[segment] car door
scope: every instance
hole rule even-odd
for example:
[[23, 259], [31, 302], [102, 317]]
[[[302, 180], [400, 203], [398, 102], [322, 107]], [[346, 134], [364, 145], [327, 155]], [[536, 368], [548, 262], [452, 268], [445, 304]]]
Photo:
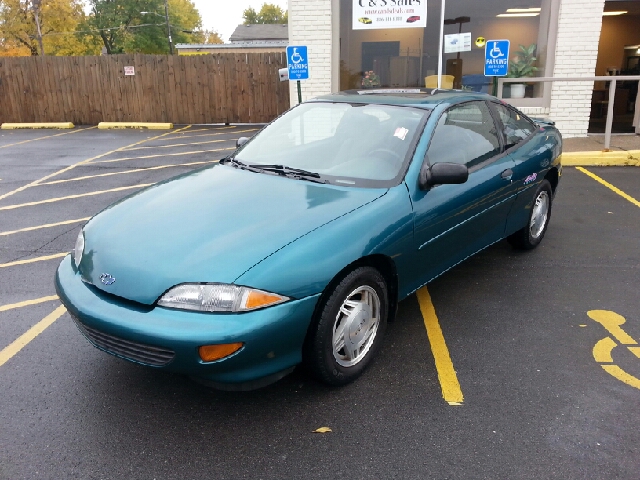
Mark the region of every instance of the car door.
[[496, 119], [485, 101], [472, 101], [452, 106], [442, 114], [438, 121], [431, 139], [425, 160], [430, 165], [441, 162], [462, 163], [469, 168], [469, 177], [466, 183], [457, 185], [437, 185], [425, 190], [415, 189], [412, 195], [414, 210], [415, 268], [421, 271], [415, 275], [421, 285], [478, 251], [504, 237], [507, 214], [516, 195], [511, 183], [512, 170], [515, 164], [514, 160], [503, 153], [503, 143], [497, 127]]
[[506, 153], [513, 159], [514, 163], [512, 181], [512, 186], [518, 194], [509, 215], [506, 232], [510, 233], [519, 229], [528, 222], [530, 211], [528, 207], [533, 199], [535, 188], [543, 179], [553, 160], [553, 154], [556, 141], [555, 137], [547, 137], [543, 135], [536, 135], [537, 126], [529, 119], [512, 107], [501, 103], [491, 102], [491, 106], [497, 114], [500, 126], [503, 133]]

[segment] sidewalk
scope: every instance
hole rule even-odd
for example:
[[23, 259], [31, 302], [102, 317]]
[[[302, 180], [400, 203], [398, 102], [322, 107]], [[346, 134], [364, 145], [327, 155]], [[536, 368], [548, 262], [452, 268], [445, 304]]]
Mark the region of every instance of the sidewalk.
[[563, 148], [562, 163], [566, 166], [640, 166], [640, 135], [611, 135], [610, 152], [603, 152], [604, 146], [604, 135], [590, 135], [585, 137], [563, 139]]

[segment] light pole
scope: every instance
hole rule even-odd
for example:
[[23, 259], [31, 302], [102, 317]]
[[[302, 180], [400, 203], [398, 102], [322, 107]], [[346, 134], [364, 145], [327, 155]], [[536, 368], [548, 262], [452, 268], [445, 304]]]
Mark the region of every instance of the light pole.
[[171, 26], [169, 20], [168, 8], [168, 4], [167, 0], [164, 0], [165, 10], [165, 14], [164, 16], [156, 12], [151, 12], [143, 11], [139, 13], [144, 14], [153, 14], [165, 18], [166, 22], [168, 39], [169, 49], [170, 54], [173, 55], [173, 49], [171, 33]]
[[[460, 88], [461, 84], [462, 70], [462, 62], [460, 58], [460, 53], [458, 50], [454, 69], [455, 77], [455, 81], [454, 88]], [[459, 35], [461, 32], [463, 23], [470, 23], [470, 17], [463, 16], [452, 19], [444, 19], [444, 25], [452, 25], [459, 24]]]

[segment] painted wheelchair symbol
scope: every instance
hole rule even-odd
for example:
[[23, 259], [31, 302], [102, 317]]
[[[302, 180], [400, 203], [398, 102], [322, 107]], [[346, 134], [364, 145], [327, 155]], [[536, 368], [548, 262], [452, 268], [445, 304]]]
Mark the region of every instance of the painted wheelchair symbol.
[[599, 323], [610, 333], [611, 337], [606, 337], [598, 341], [593, 348], [593, 356], [596, 362], [598, 362], [605, 371], [617, 379], [633, 387], [640, 389], [640, 379], [626, 372], [617, 365], [613, 364], [612, 351], [618, 344], [627, 346], [628, 350], [640, 359], [640, 348], [637, 341], [627, 334], [621, 327], [626, 321], [624, 317], [612, 311], [600, 310], [592, 310], [586, 313], [590, 318]]
[[489, 51], [489, 55], [494, 59], [506, 56], [503, 54], [498, 46], [497, 42], [493, 42], [493, 48]]
[[302, 62], [304, 60], [302, 56], [298, 53], [297, 48], [298, 47], [293, 47], [293, 52], [291, 56], [291, 60], [294, 64], [298, 64]]

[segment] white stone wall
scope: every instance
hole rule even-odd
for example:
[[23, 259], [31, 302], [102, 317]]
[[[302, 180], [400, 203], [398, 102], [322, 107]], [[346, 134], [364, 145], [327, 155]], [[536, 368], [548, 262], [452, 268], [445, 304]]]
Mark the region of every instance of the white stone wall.
[[[594, 76], [598, 52], [604, 4], [604, 0], [561, 0], [556, 48], [555, 64], [553, 76], [558, 77]], [[549, 115], [565, 138], [587, 135], [593, 87], [593, 81], [584, 82], [553, 82]]]
[[[331, 83], [332, 19], [331, 0], [289, 0], [288, 4], [289, 20], [289, 45], [308, 45], [309, 67], [309, 80], [301, 81], [302, 101], [321, 95], [331, 93]], [[290, 81], [290, 97], [292, 106], [298, 103], [297, 85], [295, 81]], [[338, 37], [334, 41], [339, 42]]]

